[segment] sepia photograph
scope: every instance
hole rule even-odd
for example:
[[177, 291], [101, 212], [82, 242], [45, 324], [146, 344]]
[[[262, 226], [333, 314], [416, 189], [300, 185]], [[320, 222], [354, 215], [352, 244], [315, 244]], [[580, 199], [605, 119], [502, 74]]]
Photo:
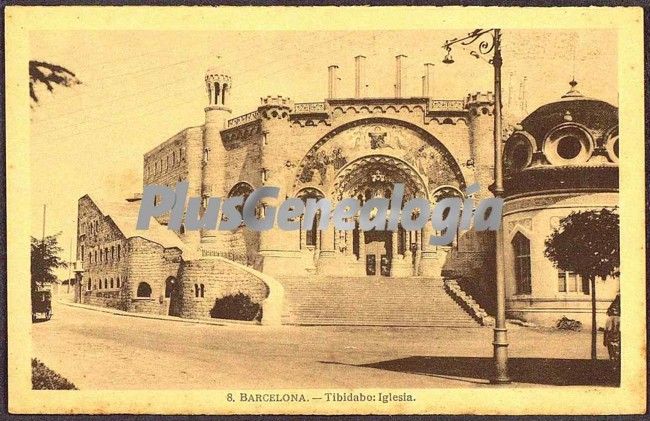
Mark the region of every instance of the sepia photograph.
[[[82, 7], [51, 9], [7, 8], [7, 48], [9, 112], [21, 125], [7, 122], [9, 317], [10, 407], [19, 413], [387, 414], [442, 413], [637, 413], [645, 411], [645, 320], [642, 9], [503, 9], [395, 8], [168, 8], [121, 8], [120, 12]], [[539, 12], [557, 21], [542, 28], [533, 18]], [[624, 134], [619, 162], [619, 124]]]

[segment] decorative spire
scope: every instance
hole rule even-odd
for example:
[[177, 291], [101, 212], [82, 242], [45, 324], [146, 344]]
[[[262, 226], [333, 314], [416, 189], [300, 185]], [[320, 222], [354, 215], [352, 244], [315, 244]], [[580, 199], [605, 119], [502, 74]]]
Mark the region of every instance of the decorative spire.
[[574, 77], [568, 84], [572, 87], [571, 88], [567, 93], [562, 96], [562, 98], [582, 98], [583, 96], [576, 88], [576, 87], [578, 83]]

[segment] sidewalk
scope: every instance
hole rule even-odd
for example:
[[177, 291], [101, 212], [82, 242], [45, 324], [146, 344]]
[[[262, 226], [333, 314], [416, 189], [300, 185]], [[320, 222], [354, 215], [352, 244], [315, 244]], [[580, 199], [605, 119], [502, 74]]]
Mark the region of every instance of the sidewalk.
[[196, 319], [184, 318], [173, 316], [155, 314], [131, 312], [110, 308], [77, 303], [61, 299], [58, 299], [57, 302], [64, 305], [89, 310], [107, 313], [120, 316], [132, 317], [149, 319], [162, 320], [193, 324], [200, 324], [220, 326], [238, 325], [253, 326], [262, 326], [261, 324], [255, 321], [246, 321], [223, 319]]

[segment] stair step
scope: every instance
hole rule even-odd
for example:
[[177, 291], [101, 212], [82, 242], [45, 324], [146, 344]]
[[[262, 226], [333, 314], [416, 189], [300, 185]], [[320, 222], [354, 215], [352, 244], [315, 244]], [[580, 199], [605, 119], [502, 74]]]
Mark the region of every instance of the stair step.
[[282, 319], [288, 324], [301, 325], [379, 326], [402, 326], [407, 327], [432, 326], [465, 328], [481, 326], [447, 293], [441, 278], [336, 278], [314, 275], [306, 278], [279, 278], [285, 289], [285, 306]]

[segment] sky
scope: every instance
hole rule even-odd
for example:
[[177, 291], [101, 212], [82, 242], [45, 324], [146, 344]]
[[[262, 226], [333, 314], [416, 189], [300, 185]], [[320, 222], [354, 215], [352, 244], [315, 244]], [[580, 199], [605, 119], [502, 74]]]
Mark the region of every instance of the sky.
[[[287, 96], [296, 102], [321, 102], [327, 95], [327, 67], [332, 64], [339, 65], [338, 97], [352, 97], [354, 93], [354, 56], [366, 55], [367, 97], [392, 97], [395, 78], [395, 55], [405, 54], [402, 97], [420, 96], [424, 62], [435, 63], [432, 97], [439, 99], [463, 99], [468, 93], [493, 91], [493, 72], [489, 62], [471, 57], [472, 46], [453, 48], [454, 65], [441, 63], [445, 53], [441, 46], [445, 40], [467, 34], [470, 30], [418, 31], [333, 31], [329, 32], [257, 31], [164, 32], [142, 31], [40, 31], [30, 33], [31, 59], [59, 64], [76, 73], [82, 84], [68, 88], [58, 87], [51, 93], [44, 89], [37, 90], [40, 101], [31, 110], [30, 156], [31, 160], [31, 232], [36, 238], [42, 235], [43, 204], [47, 205], [45, 234], [60, 233], [64, 259], [69, 259], [70, 242], [75, 237], [77, 200], [86, 193], [108, 200], [119, 200], [142, 191], [142, 155], [186, 127], [201, 125], [208, 100], [203, 79], [206, 69], [218, 65], [228, 69], [233, 79], [231, 102], [234, 117], [255, 110], [264, 96], [271, 95]], [[554, 101], [566, 92], [573, 77], [579, 82], [577, 89], [585, 95], [617, 105], [617, 40], [615, 31], [566, 29], [543, 31], [503, 30], [502, 35], [504, 113], [511, 122], [517, 122], [543, 104]], [[525, 86], [525, 108], [522, 99], [522, 82]]]

